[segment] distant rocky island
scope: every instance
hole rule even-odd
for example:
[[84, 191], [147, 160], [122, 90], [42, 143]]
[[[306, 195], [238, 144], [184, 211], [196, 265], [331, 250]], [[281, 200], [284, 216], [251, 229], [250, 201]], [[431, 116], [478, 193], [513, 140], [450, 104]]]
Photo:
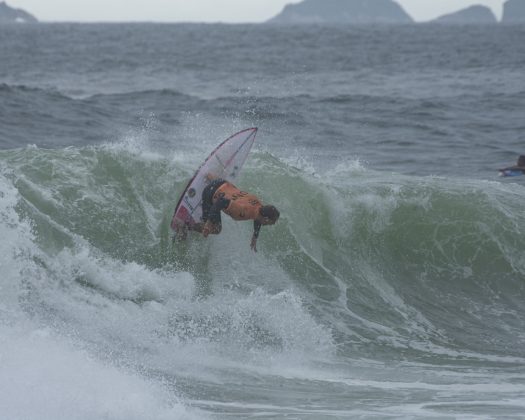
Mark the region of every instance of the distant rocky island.
[[270, 23], [302, 24], [327, 23], [354, 24], [379, 23], [409, 23], [414, 21], [404, 10], [401, 6], [392, 0], [305, 0], [300, 3], [286, 5], [281, 13], [268, 21]]
[[35, 23], [39, 21], [33, 16], [25, 11], [21, 9], [17, 9], [9, 7], [4, 0], [0, 4], [0, 24], [7, 23]]
[[508, 0], [504, 5], [502, 21], [504, 23], [521, 23], [525, 22], [525, 0]]
[[[298, 3], [287, 4], [281, 12], [266, 23], [293, 24], [372, 24], [376, 23], [395, 24], [410, 23], [414, 22], [410, 15], [394, 0], [304, 0]], [[453, 24], [491, 24], [499, 22], [491, 9], [485, 6], [474, 5], [450, 14], [443, 15], [432, 21], [436, 23]], [[22, 9], [12, 8], [4, 1], [0, 1], [0, 24], [11, 23], [37, 23], [38, 21], [34, 16]], [[502, 23], [525, 23], [525, 0], [506, 0], [503, 7]]]
[[490, 23], [497, 23], [497, 19], [491, 9], [485, 6], [478, 5], [474, 5], [467, 8], [454, 13], [444, 15], [432, 21], [437, 23], [456, 24], [469, 24], [477, 23], [481, 24]]
[[[414, 21], [395, 0], [304, 0], [299, 3], [286, 5], [280, 14], [267, 21], [267, 23], [292, 24], [321, 24], [325, 23], [346, 24], [400, 23], [410, 23]], [[479, 5], [474, 5], [454, 13], [444, 15], [432, 21], [436, 23], [453, 24], [493, 24], [499, 22], [490, 8]], [[525, 23], [525, 0], [507, 0], [504, 4], [502, 23]]]

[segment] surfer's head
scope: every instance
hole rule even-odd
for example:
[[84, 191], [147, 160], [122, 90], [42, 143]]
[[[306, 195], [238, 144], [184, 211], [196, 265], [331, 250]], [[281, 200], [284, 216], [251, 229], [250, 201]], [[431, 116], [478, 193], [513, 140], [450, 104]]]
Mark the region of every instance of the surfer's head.
[[261, 217], [257, 220], [263, 225], [272, 225], [276, 223], [279, 218], [280, 214], [280, 212], [272, 205], [264, 205], [259, 209], [259, 213]]
[[525, 167], [525, 155], [521, 155], [521, 157], [520, 155], [517, 162], [517, 166], [521, 167]]

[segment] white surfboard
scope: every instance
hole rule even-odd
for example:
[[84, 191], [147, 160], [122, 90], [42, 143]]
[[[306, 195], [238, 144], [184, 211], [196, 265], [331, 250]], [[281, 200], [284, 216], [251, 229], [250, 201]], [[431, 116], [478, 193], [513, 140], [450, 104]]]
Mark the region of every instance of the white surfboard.
[[525, 172], [524, 174], [523, 170], [518, 170], [510, 168], [506, 168], [508, 169], [503, 169], [499, 170], [499, 176], [502, 177], [513, 177], [525, 175]]
[[221, 178], [232, 182], [238, 175], [253, 145], [258, 128], [251, 128], [239, 132], [233, 135], [220, 144], [208, 157], [200, 167], [199, 167], [181, 195], [176, 206], [171, 224], [171, 228], [176, 232], [183, 226], [192, 226], [201, 221], [202, 211], [202, 192], [211, 179], [216, 178]]

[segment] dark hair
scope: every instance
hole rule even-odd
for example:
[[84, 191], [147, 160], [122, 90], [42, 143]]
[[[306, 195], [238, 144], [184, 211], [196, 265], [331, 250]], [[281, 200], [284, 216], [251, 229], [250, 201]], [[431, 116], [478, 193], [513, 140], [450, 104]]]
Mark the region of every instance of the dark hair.
[[525, 157], [524, 155], [520, 155], [517, 162], [517, 166], [521, 166], [519, 167], [525, 166]]
[[265, 205], [260, 208], [260, 214], [264, 217], [266, 217], [274, 221], [277, 221], [280, 215], [280, 212], [272, 205]]

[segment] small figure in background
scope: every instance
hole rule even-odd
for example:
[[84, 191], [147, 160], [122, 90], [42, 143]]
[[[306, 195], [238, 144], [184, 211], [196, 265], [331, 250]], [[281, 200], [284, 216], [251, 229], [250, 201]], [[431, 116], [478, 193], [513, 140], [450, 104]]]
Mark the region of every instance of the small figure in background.
[[517, 161], [517, 164], [513, 166], [502, 169], [499, 170], [499, 175], [504, 177], [525, 175], [525, 155], [520, 155]]

